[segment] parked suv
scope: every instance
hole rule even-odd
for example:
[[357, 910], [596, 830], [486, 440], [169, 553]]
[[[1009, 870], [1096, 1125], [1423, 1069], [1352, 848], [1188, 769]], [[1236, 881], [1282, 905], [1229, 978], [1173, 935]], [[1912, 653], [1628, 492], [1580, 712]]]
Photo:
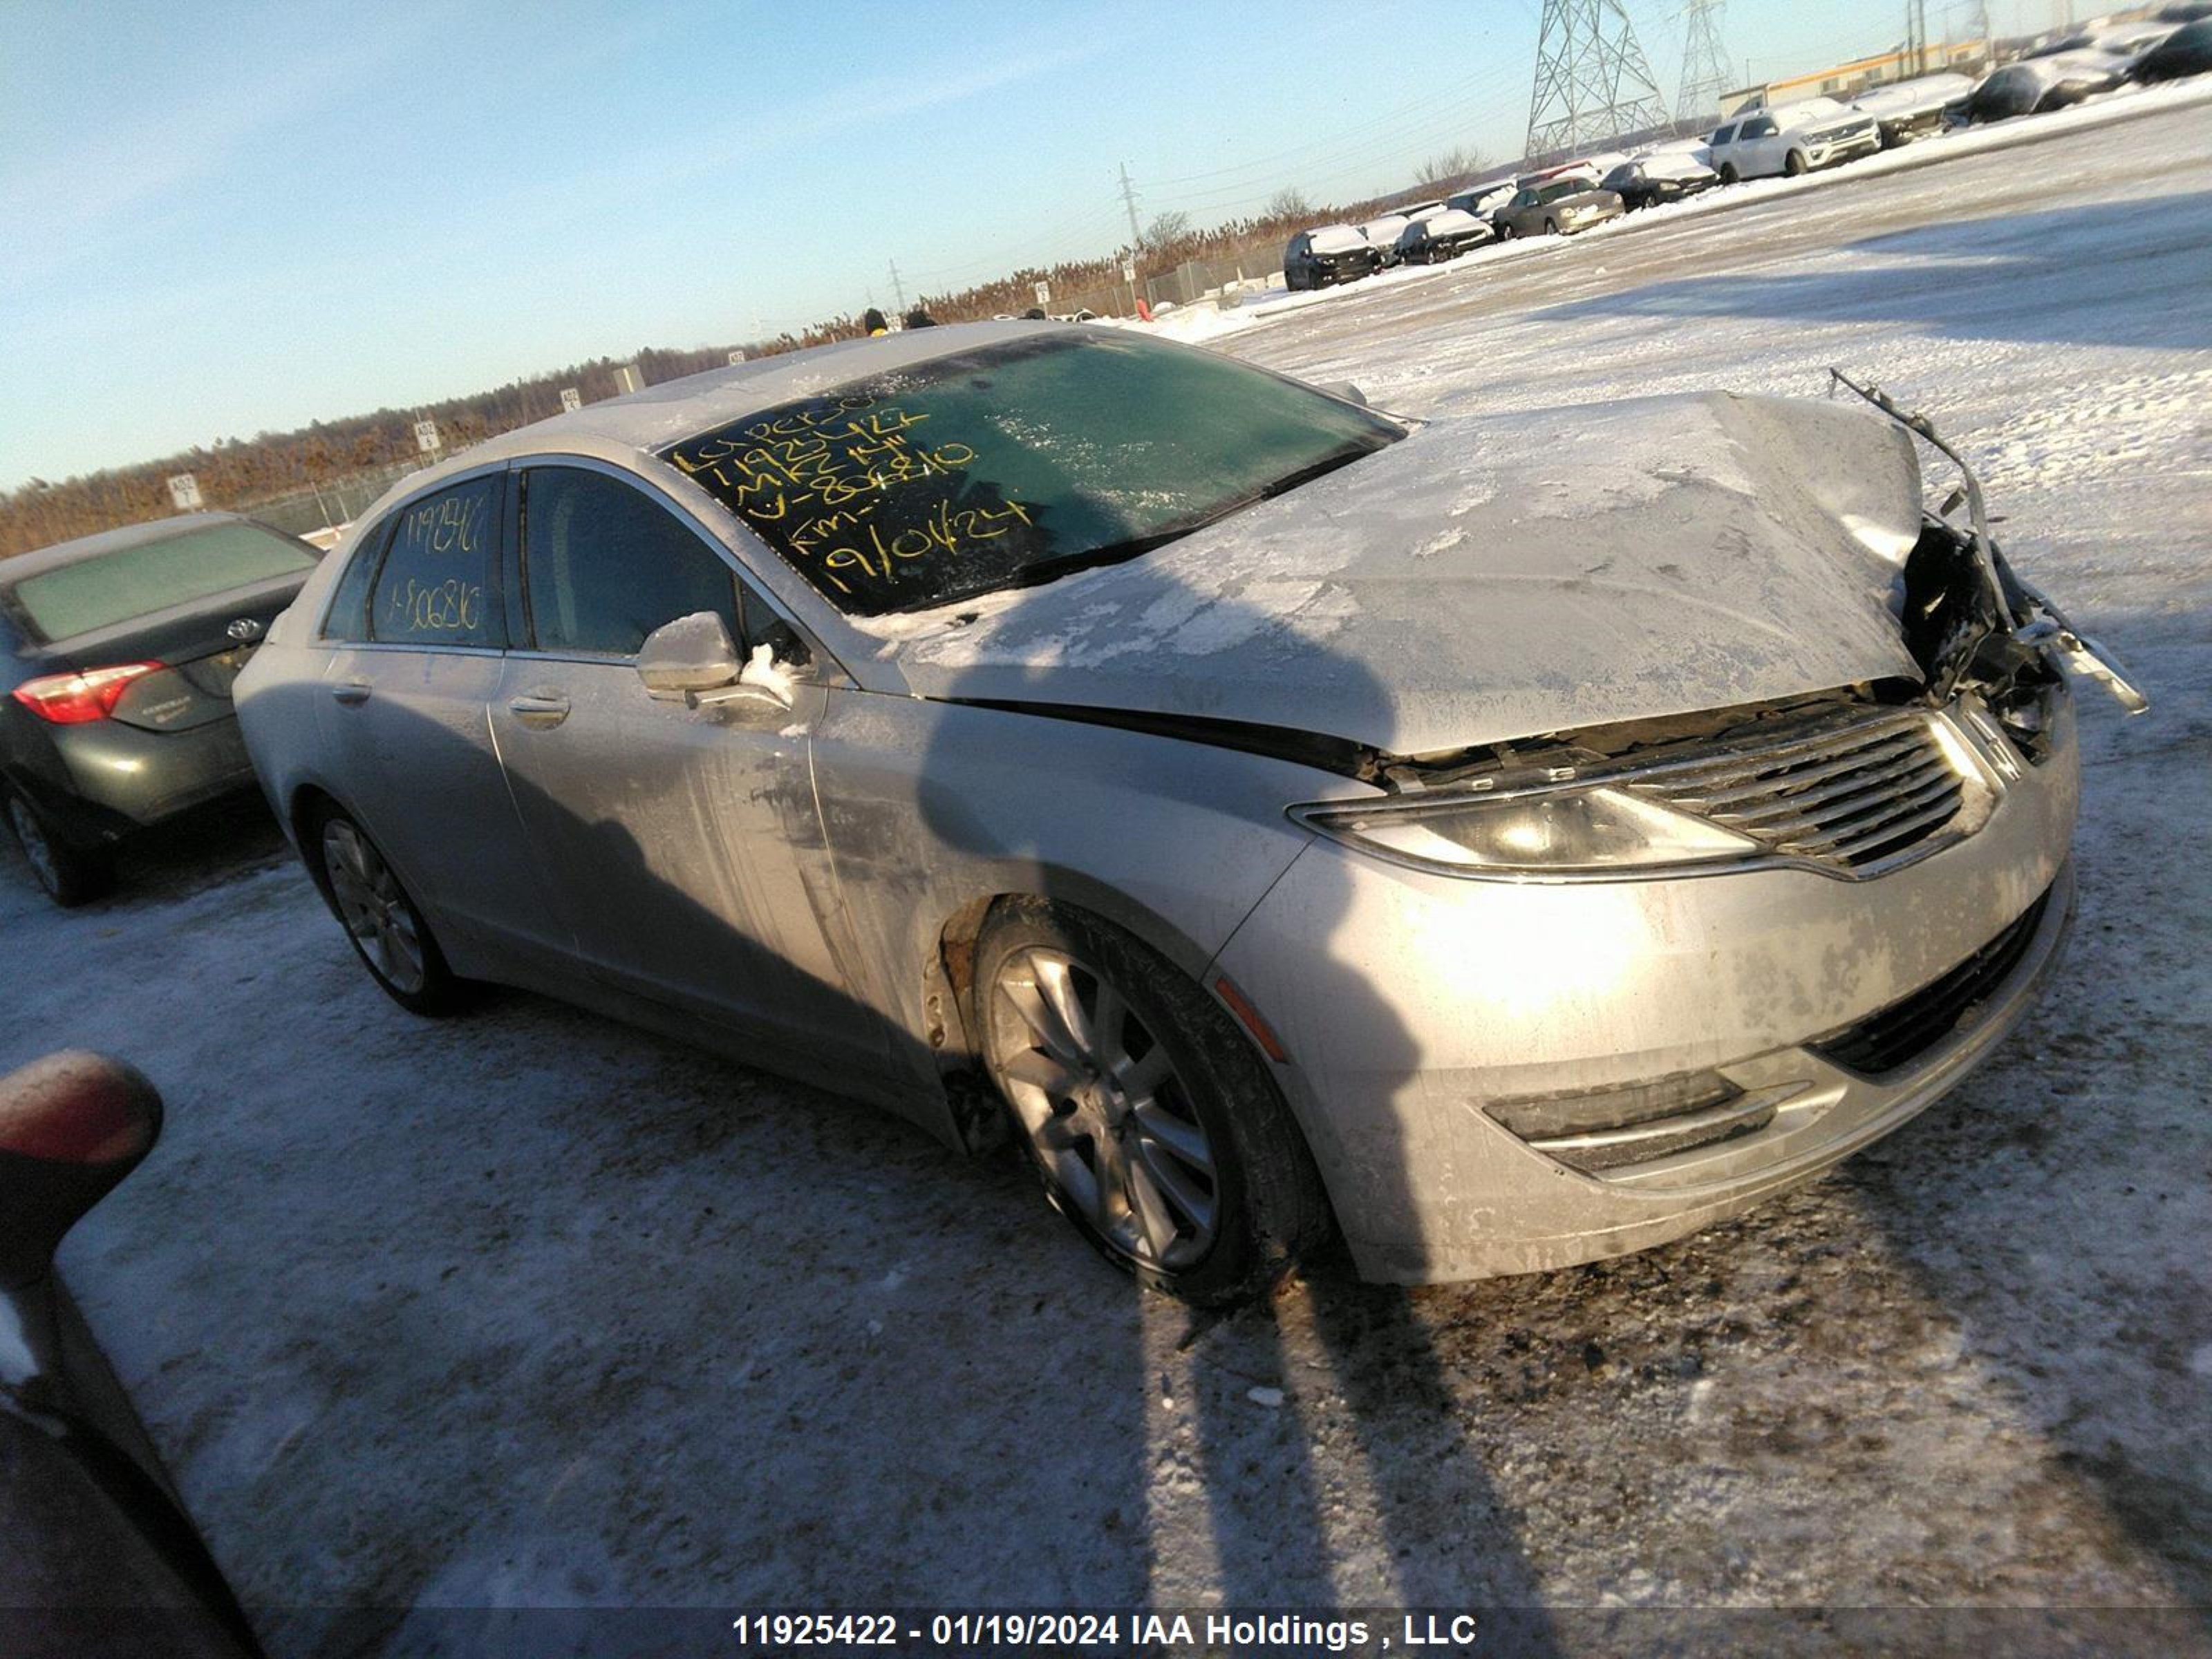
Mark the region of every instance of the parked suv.
[[1299, 232], [1288, 243], [1284, 258], [1285, 285], [1291, 290], [1316, 289], [1335, 283], [1357, 280], [1372, 273], [1382, 263], [1382, 253], [1358, 229], [1342, 223]]
[[1810, 100], [1779, 109], [1753, 112], [1717, 128], [1708, 143], [1713, 165], [1723, 184], [1762, 176], [1796, 176], [1875, 153], [1882, 145], [1877, 120], [1826, 100]]
[[112, 883], [112, 848], [120, 838], [254, 781], [233, 711], [231, 685], [272, 619], [289, 604], [320, 556], [313, 546], [234, 514], [207, 513], [118, 529], [0, 561], [0, 811], [41, 885], [57, 903], [73, 906], [100, 895]]

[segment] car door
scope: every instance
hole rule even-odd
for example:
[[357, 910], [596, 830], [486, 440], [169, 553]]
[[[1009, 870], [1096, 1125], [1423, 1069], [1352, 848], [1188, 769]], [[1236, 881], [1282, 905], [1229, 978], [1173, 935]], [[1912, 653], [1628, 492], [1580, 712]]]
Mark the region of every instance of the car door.
[[1744, 159], [1739, 162], [1739, 169], [1747, 176], [1763, 176], [1784, 173], [1786, 144], [1772, 116], [1752, 117], [1742, 125], [1738, 150]]
[[406, 501], [367, 537], [342, 578], [323, 629], [333, 645], [315, 711], [331, 784], [343, 807], [359, 820], [418, 900], [449, 927], [562, 951], [568, 943], [529, 868], [521, 832], [488, 726], [487, 710], [501, 681], [505, 635], [500, 559], [506, 492], [504, 468], [495, 466]]
[[836, 890], [811, 778], [810, 733], [825, 701], [823, 688], [799, 675], [790, 709], [754, 702], [695, 709], [649, 695], [635, 666], [645, 636], [665, 623], [706, 610], [720, 615], [742, 648], [770, 643], [779, 661], [805, 665], [815, 652], [684, 512], [627, 470], [566, 457], [518, 469], [520, 635], [490, 716], [517, 809], [549, 887], [548, 902], [566, 918], [588, 970], [625, 990], [715, 1021], [804, 1034], [812, 1046], [876, 1065], [890, 1053], [876, 1022], [860, 1016], [830, 938]]

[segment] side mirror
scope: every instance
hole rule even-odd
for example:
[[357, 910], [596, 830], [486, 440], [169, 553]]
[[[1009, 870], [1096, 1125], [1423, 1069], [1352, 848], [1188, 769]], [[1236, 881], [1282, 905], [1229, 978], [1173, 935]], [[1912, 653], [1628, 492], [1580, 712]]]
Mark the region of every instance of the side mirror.
[[84, 1051], [64, 1051], [31, 1063], [0, 1079], [0, 1288], [16, 1289], [43, 1278], [64, 1234], [142, 1161], [157, 1139], [162, 1116], [161, 1097], [145, 1076], [122, 1062]]
[[636, 669], [650, 696], [666, 700], [686, 701], [687, 695], [727, 686], [738, 680], [744, 663], [720, 615], [702, 611], [672, 621], [653, 631], [643, 642], [636, 659]]
[[777, 663], [769, 645], [757, 646], [750, 660], [742, 659], [721, 617], [709, 611], [695, 613], [665, 624], [647, 637], [636, 659], [636, 669], [650, 696], [694, 708], [755, 705], [789, 711], [793, 705], [792, 670]]

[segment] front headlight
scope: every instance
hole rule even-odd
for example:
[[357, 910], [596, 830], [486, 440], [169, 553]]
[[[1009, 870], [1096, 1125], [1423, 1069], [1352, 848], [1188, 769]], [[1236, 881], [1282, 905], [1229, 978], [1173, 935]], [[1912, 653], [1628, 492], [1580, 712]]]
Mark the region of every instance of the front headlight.
[[1363, 802], [1316, 804], [1291, 808], [1293, 818], [1349, 846], [1395, 861], [1453, 874], [1535, 877], [1644, 870], [1742, 857], [1762, 850], [1754, 841], [1619, 787], [1597, 786], [1542, 790], [1495, 798], [1453, 794], [1445, 798], [1403, 796]]

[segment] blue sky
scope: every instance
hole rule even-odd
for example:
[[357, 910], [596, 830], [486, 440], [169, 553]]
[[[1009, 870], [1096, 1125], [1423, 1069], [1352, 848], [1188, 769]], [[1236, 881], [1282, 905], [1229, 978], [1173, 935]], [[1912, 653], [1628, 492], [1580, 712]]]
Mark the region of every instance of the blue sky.
[[[1540, 0], [1061, 0], [578, 6], [77, 4], [9, 0], [0, 21], [0, 489], [389, 404], [402, 409], [597, 356], [738, 339], [890, 300], [889, 260], [918, 289], [951, 289], [1024, 263], [1108, 251], [1127, 239], [1115, 169], [1127, 161], [1146, 216], [1176, 209], [1204, 223], [1256, 205], [1285, 184], [1324, 200], [1396, 186], [1424, 157], [1457, 143], [1514, 156], [1526, 125]], [[1729, 0], [1724, 40], [1762, 78], [1885, 47], [1901, 29], [1904, 6]], [[1627, 0], [1660, 85], [1671, 97], [1680, 69], [1680, 0]], [[2045, 26], [2063, 0], [1995, 0], [1998, 27]]]

